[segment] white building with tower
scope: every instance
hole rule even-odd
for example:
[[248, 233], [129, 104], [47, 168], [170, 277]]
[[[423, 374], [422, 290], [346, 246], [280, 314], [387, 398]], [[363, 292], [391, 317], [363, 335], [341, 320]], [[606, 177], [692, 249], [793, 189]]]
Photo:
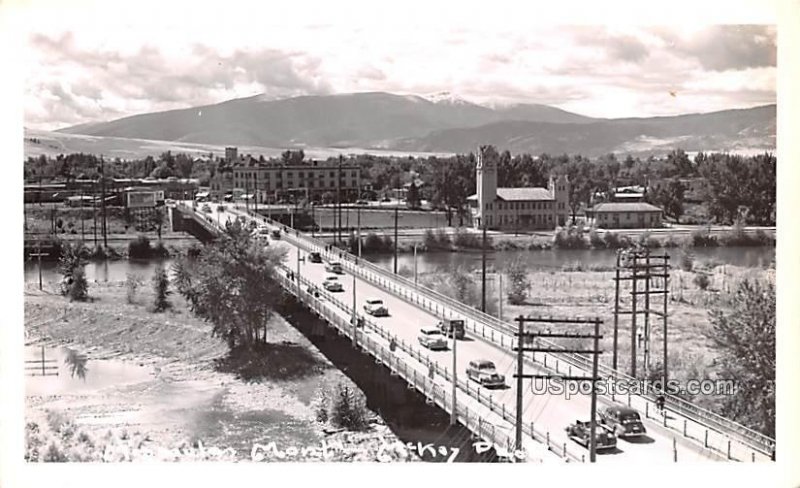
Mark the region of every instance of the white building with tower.
[[566, 224], [569, 212], [569, 181], [565, 174], [555, 177], [551, 176], [547, 188], [539, 187], [527, 187], [497, 188], [497, 153], [489, 146], [481, 146], [478, 151], [476, 170], [476, 194], [468, 197], [474, 226], [479, 229], [485, 224], [487, 229], [511, 231], [536, 230], [551, 230]]

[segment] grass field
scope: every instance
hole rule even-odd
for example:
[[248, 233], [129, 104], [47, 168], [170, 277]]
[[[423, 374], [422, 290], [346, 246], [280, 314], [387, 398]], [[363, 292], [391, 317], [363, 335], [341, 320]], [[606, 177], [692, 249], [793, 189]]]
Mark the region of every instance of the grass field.
[[[393, 229], [395, 210], [391, 209], [362, 208], [360, 212], [355, 208], [343, 207], [341, 220], [343, 228], [352, 229], [357, 228], [360, 213], [361, 230], [380, 229]], [[447, 219], [444, 212], [402, 210], [398, 210], [398, 228], [406, 229], [442, 227], [447, 225]], [[314, 220], [324, 229], [329, 229], [337, 227], [334, 218], [334, 208], [314, 208]], [[456, 217], [453, 222], [458, 223]]]

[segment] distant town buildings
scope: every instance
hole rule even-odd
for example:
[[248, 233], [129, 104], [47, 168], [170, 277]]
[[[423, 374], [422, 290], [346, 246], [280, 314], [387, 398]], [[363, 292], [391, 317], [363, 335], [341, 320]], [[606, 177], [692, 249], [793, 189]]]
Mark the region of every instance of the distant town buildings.
[[[286, 164], [248, 157], [237, 158], [237, 148], [226, 148], [226, 157], [232, 164], [217, 171], [210, 182], [210, 193], [213, 198], [220, 198], [227, 194], [237, 197], [249, 198], [260, 203], [269, 203], [281, 201], [290, 201], [300, 198], [317, 201], [327, 198], [335, 200], [337, 191], [343, 201], [352, 201], [358, 198], [361, 181], [360, 167], [352, 164], [321, 163], [316, 161], [311, 161], [306, 164]], [[337, 186], [337, 175], [339, 182]]]
[[474, 226], [479, 229], [485, 224], [487, 229], [500, 230], [523, 230], [538, 229], [551, 230], [566, 223], [569, 210], [569, 182], [566, 176], [551, 177], [547, 188], [540, 187], [526, 188], [497, 188], [497, 170], [495, 158], [486, 153], [485, 146], [478, 151], [476, 170], [476, 194], [468, 197]]

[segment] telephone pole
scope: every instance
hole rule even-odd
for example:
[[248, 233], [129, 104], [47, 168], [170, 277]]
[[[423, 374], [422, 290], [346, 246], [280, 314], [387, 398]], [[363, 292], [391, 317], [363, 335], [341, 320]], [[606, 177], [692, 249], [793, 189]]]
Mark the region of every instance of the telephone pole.
[[105, 189], [105, 181], [104, 164], [104, 160], [101, 155], [101, 193], [102, 200], [101, 201], [102, 215], [103, 223], [102, 221], [103, 242], [106, 249], [108, 248], [107, 241], [107, 216], [106, 212]]
[[453, 347], [452, 362], [452, 408], [450, 421], [450, 425], [456, 425], [457, 421], [457, 403], [456, 399], [457, 391], [457, 366], [456, 362], [457, 340], [457, 335], [454, 327], [450, 329], [452, 335]]
[[[522, 379], [535, 379], [539, 378], [548, 379], [558, 378], [563, 381], [592, 381], [590, 412], [590, 462], [596, 462], [596, 399], [597, 395], [596, 382], [600, 380], [597, 373], [598, 365], [598, 355], [602, 353], [599, 347], [599, 341], [602, 337], [599, 333], [602, 320], [598, 318], [578, 318], [526, 317], [521, 315], [516, 318], [518, 326], [516, 346], [512, 348], [517, 354], [517, 373], [513, 376], [517, 379], [516, 448], [521, 450], [522, 430]], [[522, 373], [523, 352], [530, 352], [586, 354], [593, 354], [592, 377], [566, 375], [536, 374], [526, 374]], [[564, 349], [549, 347], [524, 347], [523, 343], [532, 342], [538, 337], [570, 339], [593, 339], [593, 349], [571, 348]], [[594, 333], [558, 332], [525, 332], [524, 323], [574, 324], [579, 325], [594, 324]]]
[[482, 269], [481, 292], [481, 311], [484, 312], [486, 311], [486, 241], [487, 239], [486, 226], [485, 222], [482, 222]]
[[340, 243], [341, 239], [341, 172], [343, 157], [340, 153], [339, 157], [337, 171], [337, 184], [336, 188], [337, 192], [337, 200], [334, 215], [334, 220], [336, 224], [335, 243]]
[[398, 226], [399, 206], [395, 205], [394, 222], [394, 270], [394, 274], [398, 274]]
[[357, 216], [357, 229], [358, 247], [357, 254], [359, 258], [361, 258], [362, 250], [361, 226], [360, 213], [361, 207], [359, 206], [358, 205]]

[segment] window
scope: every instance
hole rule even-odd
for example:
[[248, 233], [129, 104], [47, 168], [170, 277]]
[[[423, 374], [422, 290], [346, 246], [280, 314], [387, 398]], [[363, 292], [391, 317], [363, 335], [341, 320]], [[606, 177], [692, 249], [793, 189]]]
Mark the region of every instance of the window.
[[333, 178], [335, 177], [335, 173], [334, 171], [330, 171], [329, 174], [330, 177]]

